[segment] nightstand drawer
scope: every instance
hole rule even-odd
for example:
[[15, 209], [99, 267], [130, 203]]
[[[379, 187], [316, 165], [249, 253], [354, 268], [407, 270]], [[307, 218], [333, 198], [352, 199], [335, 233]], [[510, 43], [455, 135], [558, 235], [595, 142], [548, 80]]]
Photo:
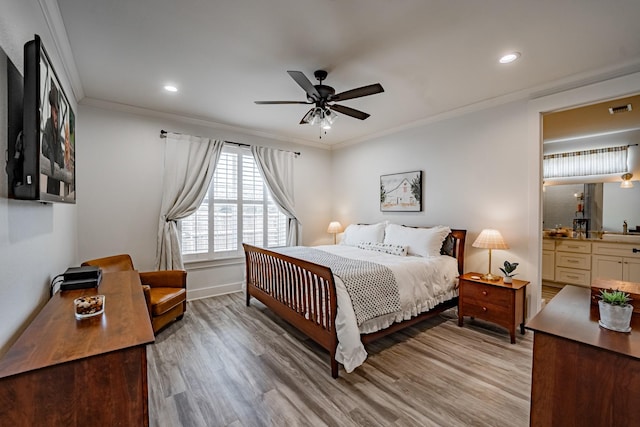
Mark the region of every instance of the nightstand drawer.
[[474, 300], [478, 301], [482, 304], [486, 304], [483, 301], [499, 306], [508, 306], [511, 301], [511, 290], [490, 285], [468, 282], [464, 282], [461, 291], [464, 300]]
[[506, 306], [500, 306], [492, 304], [487, 304], [480, 301], [465, 299], [461, 304], [461, 308], [466, 316], [477, 317], [488, 321], [492, 321], [499, 324], [503, 324], [510, 321], [513, 316], [511, 308]]

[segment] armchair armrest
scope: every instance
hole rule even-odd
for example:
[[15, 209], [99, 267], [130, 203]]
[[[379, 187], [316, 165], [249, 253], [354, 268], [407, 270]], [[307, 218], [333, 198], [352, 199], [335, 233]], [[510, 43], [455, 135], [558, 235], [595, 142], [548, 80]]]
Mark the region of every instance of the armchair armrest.
[[150, 286], [146, 285], [142, 285], [144, 295], [147, 306], [148, 312], [151, 319], [152, 316], [152, 308], [150, 290]]
[[187, 272], [183, 270], [160, 270], [162, 271], [144, 272], [139, 273], [142, 284], [151, 287], [163, 287], [186, 288], [186, 280]]

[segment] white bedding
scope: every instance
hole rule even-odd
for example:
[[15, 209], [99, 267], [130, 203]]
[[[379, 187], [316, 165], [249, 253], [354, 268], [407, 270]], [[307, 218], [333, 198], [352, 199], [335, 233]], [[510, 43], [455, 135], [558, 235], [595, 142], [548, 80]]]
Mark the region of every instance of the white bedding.
[[392, 270], [399, 287], [401, 311], [366, 321], [358, 328], [354, 311], [348, 294], [343, 282], [336, 276], [337, 307], [336, 329], [338, 340], [336, 360], [342, 364], [347, 372], [351, 372], [365, 361], [367, 353], [360, 339], [360, 334], [372, 333], [388, 327], [393, 323], [409, 319], [434, 307], [438, 304], [457, 296], [457, 260], [448, 256], [426, 258], [414, 256], [400, 256], [360, 249], [356, 247], [344, 245], [329, 245], [314, 247], [346, 258], [375, 262], [384, 265]]

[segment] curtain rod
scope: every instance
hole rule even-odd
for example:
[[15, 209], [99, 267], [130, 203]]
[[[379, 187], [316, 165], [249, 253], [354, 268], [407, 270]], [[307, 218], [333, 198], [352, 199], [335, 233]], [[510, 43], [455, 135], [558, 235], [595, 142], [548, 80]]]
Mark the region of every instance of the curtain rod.
[[[224, 143], [238, 146], [243, 147], [251, 147], [251, 145], [249, 144], [244, 143], [240, 143], [232, 141], [224, 140]], [[168, 131], [162, 130], [160, 130], [160, 138], [166, 138], [167, 136]], [[301, 154], [300, 152], [296, 152], [288, 150], [281, 150], [279, 151], [284, 151], [291, 152], [297, 156], [300, 156]], [[183, 135], [180, 133], [176, 132], [170, 132], [179, 135]]]

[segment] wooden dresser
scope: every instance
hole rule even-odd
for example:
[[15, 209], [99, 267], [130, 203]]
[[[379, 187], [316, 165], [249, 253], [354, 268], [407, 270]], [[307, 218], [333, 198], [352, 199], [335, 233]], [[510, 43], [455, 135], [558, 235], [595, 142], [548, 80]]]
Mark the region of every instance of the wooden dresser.
[[[0, 361], [0, 424], [15, 426], [144, 426], [148, 425], [148, 406], [146, 344], [155, 341], [138, 273], [134, 271], [104, 274], [99, 289], [69, 291], [55, 294]], [[73, 300], [79, 296], [105, 294], [105, 310], [103, 314], [80, 320], [75, 319]]]
[[564, 427], [579, 426], [636, 426], [640, 421], [640, 315], [632, 317], [632, 331], [628, 333], [613, 332], [598, 326], [599, 315], [597, 307], [590, 304], [591, 289], [568, 285], [553, 300], [525, 326], [535, 332], [534, 339], [530, 426], [560, 426]]

